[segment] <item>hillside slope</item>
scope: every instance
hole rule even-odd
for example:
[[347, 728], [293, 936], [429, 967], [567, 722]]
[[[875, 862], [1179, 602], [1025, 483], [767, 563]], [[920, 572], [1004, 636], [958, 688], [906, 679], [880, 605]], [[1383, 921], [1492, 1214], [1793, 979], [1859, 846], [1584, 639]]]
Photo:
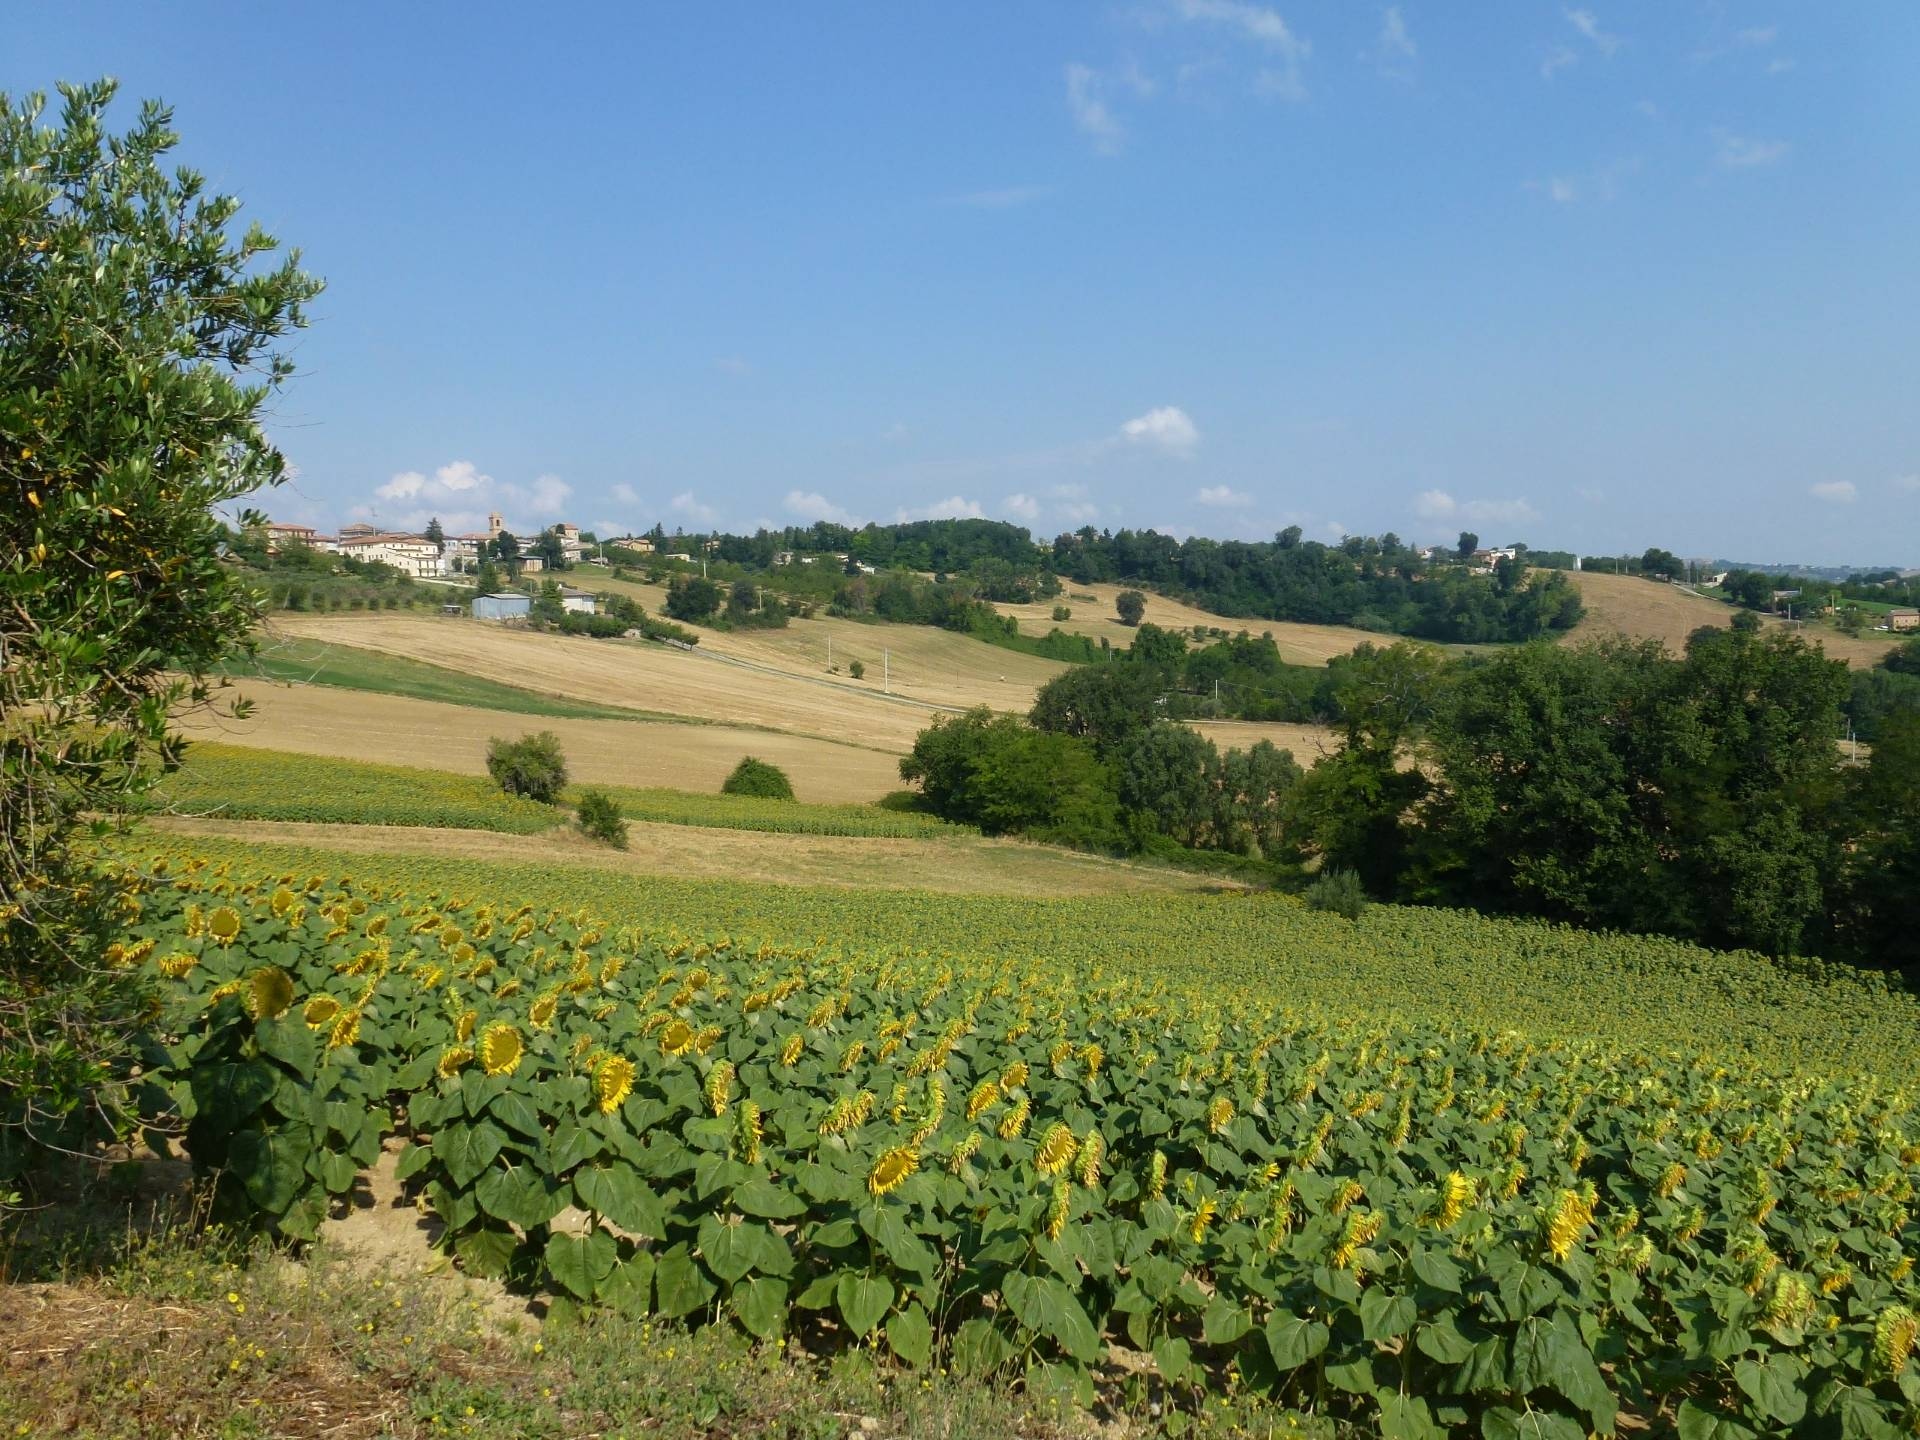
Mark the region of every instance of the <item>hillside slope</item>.
[[[1732, 606], [1674, 585], [1636, 577], [1588, 571], [1572, 574], [1587, 612], [1580, 624], [1565, 638], [1569, 644], [1609, 634], [1658, 639], [1669, 652], [1680, 654], [1690, 633], [1704, 626], [1729, 627], [1736, 612]], [[1825, 625], [1801, 629], [1808, 639], [1820, 643], [1831, 658], [1845, 660], [1851, 668], [1871, 668], [1894, 643], [1885, 635], [1848, 636]], [[1773, 617], [1761, 617], [1767, 627], [1783, 626], [1786, 622]]]

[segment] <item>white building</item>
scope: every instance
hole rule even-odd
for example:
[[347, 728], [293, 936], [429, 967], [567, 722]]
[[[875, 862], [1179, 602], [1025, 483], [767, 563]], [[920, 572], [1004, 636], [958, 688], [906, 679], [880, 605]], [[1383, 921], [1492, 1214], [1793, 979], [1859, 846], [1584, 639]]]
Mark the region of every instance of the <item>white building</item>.
[[445, 570], [440, 545], [421, 536], [402, 534], [377, 534], [349, 536], [342, 535], [337, 552], [346, 557], [385, 564], [417, 578], [440, 576]]
[[595, 597], [589, 593], [564, 587], [561, 591], [561, 604], [564, 612], [591, 615], [598, 613]]

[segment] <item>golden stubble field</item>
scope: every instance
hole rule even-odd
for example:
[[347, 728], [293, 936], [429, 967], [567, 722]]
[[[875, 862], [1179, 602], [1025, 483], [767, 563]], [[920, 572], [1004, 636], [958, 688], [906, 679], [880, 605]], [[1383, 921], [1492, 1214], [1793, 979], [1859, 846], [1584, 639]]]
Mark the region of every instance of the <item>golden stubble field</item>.
[[[1394, 639], [1351, 627], [1313, 625], [1222, 616], [1153, 592], [1143, 591], [1147, 599], [1143, 620], [1165, 628], [1186, 631], [1195, 626], [1218, 627], [1233, 635], [1243, 630], [1255, 636], [1271, 632], [1284, 660], [1294, 664], [1321, 665], [1365, 642], [1386, 643]], [[1067, 582], [1061, 595], [1052, 600], [1025, 605], [999, 604], [994, 608], [1019, 620], [1023, 634], [1042, 636], [1053, 628], [1106, 640], [1117, 649], [1130, 647], [1135, 630], [1118, 622], [1115, 597], [1127, 586], [1106, 583], [1083, 585]], [[1056, 605], [1067, 605], [1072, 616], [1064, 622], [1054, 622], [1050, 614]], [[1073, 598], [1092, 594], [1093, 601]]]
[[549, 729], [559, 737], [574, 780], [712, 793], [743, 756], [750, 754], [780, 766], [792, 779], [799, 799], [822, 802], [869, 802], [900, 786], [897, 754], [803, 735], [764, 732], [726, 725], [539, 717], [317, 685], [292, 686], [268, 681], [239, 681], [235, 689], [254, 703], [253, 713], [242, 722], [190, 714], [182, 727], [190, 737], [278, 750], [484, 775], [487, 740]]
[[[1587, 615], [1567, 637], [1568, 644], [1612, 634], [1658, 639], [1669, 652], [1682, 654], [1688, 634], [1704, 626], [1728, 627], [1737, 612], [1732, 607], [1674, 586], [1637, 577], [1588, 571], [1569, 576], [1579, 589]], [[1800, 630], [1807, 638], [1820, 644], [1830, 658], [1845, 660], [1850, 667], [1860, 670], [1874, 666], [1896, 642], [1885, 634], [1850, 637], [1824, 625]], [[1785, 626], [1785, 621], [1772, 617], [1761, 617], [1766, 627]]]

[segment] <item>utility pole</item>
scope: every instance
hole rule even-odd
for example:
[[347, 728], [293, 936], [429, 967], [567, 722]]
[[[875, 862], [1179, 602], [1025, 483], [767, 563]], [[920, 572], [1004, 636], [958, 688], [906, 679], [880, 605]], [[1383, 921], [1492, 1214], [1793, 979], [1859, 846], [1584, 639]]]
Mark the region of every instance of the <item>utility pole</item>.
[[832, 637], [830, 633], [827, 638], [827, 669], [830, 674], [833, 670], [832, 647]]
[[890, 649], [883, 651], [883, 693], [890, 694]]

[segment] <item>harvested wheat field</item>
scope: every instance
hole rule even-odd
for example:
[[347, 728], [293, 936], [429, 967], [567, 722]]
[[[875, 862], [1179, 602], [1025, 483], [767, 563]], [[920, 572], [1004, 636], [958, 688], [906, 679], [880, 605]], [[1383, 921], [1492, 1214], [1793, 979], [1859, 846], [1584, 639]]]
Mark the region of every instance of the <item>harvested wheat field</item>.
[[[1570, 643], [1611, 634], [1658, 639], [1667, 650], [1677, 655], [1683, 651], [1688, 634], [1704, 626], [1729, 627], [1737, 611], [1729, 605], [1674, 585], [1633, 576], [1581, 571], [1570, 576], [1579, 589], [1587, 614], [1567, 637]], [[1873, 667], [1896, 642], [1884, 634], [1850, 637], [1826, 625], [1796, 627], [1806, 638], [1821, 645], [1830, 658], [1842, 659], [1854, 669]], [[1786, 621], [1763, 615], [1764, 626], [1783, 626]]]
[[[1217, 627], [1231, 634], [1243, 631], [1256, 635], [1271, 633], [1284, 659], [1290, 663], [1317, 665], [1347, 653], [1363, 642], [1380, 643], [1394, 639], [1351, 627], [1314, 625], [1222, 616], [1156, 593], [1142, 590], [1146, 597], [1145, 621], [1168, 629], [1189, 630], [1194, 626]], [[1116, 648], [1130, 647], [1134, 631], [1117, 620], [1114, 600], [1125, 586], [1106, 583], [1083, 585], [1067, 582], [1061, 595], [1051, 600], [1022, 605], [1000, 604], [994, 608], [1019, 620], [1022, 634], [1041, 636], [1055, 628], [1107, 641]], [[1069, 620], [1056, 622], [1050, 618], [1055, 605], [1066, 605], [1072, 613]], [[1092, 602], [1072, 597], [1091, 594], [1096, 597]]]
[[313, 846], [339, 852], [426, 855], [488, 861], [577, 866], [617, 873], [809, 886], [1048, 898], [1143, 892], [1191, 892], [1241, 889], [1237, 883], [1158, 866], [1135, 864], [1012, 840], [964, 836], [932, 840], [813, 836], [713, 829], [629, 821], [629, 849], [618, 852], [565, 829], [530, 837], [434, 828], [172, 818], [153, 822], [169, 833]]
[[1337, 732], [1323, 725], [1280, 722], [1227, 721], [1189, 721], [1190, 727], [1210, 740], [1223, 753], [1232, 749], [1245, 750], [1262, 741], [1267, 741], [1279, 748], [1291, 752], [1295, 761], [1303, 767], [1310, 767], [1338, 750], [1341, 743]]
[[560, 738], [573, 778], [584, 782], [713, 792], [744, 755], [752, 754], [786, 770], [801, 800], [824, 802], [869, 802], [901, 786], [895, 754], [816, 738], [722, 725], [533, 717], [401, 697], [325, 687], [242, 680], [235, 689], [254, 703], [253, 713], [241, 722], [195, 714], [182, 726], [191, 737], [264, 748], [477, 774], [484, 774], [488, 739], [550, 729]]
[[810, 676], [733, 664], [718, 651], [701, 655], [650, 642], [567, 637], [469, 619], [386, 615], [283, 617], [279, 626], [288, 635], [343, 644], [427, 662], [561, 696], [708, 721], [756, 727], [904, 753], [942, 701], [883, 695], [877, 684], [862, 687], [840, 677]]

